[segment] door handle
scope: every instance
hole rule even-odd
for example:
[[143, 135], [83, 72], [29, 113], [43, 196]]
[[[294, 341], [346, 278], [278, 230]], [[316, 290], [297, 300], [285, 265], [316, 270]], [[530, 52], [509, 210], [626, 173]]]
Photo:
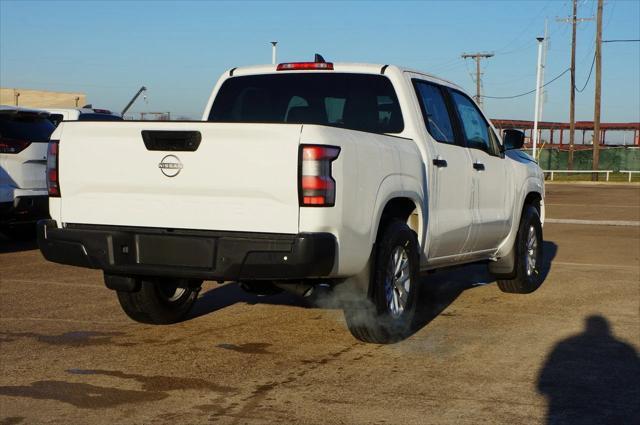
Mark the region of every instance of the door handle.
[[447, 167], [447, 162], [445, 159], [439, 158], [435, 158], [437, 159], [433, 159], [432, 163], [437, 167]]
[[473, 168], [478, 171], [484, 171], [485, 169], [485, 168], [484, 164], [477, 162], [475, 163], [473, 163]]

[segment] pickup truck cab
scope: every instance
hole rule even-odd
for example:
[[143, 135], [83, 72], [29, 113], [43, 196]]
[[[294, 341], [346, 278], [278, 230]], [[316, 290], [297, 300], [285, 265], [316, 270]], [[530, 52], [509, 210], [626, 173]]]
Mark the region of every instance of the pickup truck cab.
[[420, 72], [389, 65], [330, 63], [320, 61], [232, 68], [217, 82], [200, 122], [64, 122], [55, 130], [49, 149], [50, 220], [39, 224], [39, 246], [50, 261], [104, 270], [106, 287], [116, 290], [123, 309], [132, 319], [148, 323], [171, 323], [184, 318], [194, 302], [203, 280], [240, 281], [249, 289], [267, 292], [274, 287], [303, 289], [308, 294], [317, 284], [330, 285], [344, 307], [347, 324], [354, 336], [368, 342], [393, 342], [408, 334], [415, 311], [420, 273], [443, 267], [486, 260], [502, 291], [524, 293], [533, 291], [541, 284], [542, 233], [544, 188], [542, 173], [536, 162], [520, 151], [524, 134], [510, 129], [502, 138], [472, 99], [453, 83]]

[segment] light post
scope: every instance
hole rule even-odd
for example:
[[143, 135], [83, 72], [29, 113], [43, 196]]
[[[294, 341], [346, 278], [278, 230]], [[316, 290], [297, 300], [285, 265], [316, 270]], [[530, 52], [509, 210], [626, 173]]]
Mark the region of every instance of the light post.
[[538, 45], [537, 75], [536, 82], [535, 108], [534, 115], [533, 143], [533, 158], [537, 160], [538, 128], [539, 113], [540, 91], [541, 71], [542, 49], [543, 45], [544, 37], [537, 37]]
[[278, 42], [276, 41], [271, 41], [272, 49], [272, 64], [276, 65], [276, 51], [277, 47], [276, 46]]

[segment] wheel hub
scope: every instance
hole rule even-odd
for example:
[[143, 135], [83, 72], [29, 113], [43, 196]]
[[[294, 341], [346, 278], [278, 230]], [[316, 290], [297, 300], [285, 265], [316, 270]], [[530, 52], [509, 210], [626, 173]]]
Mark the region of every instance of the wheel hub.
[[397, 318], [403, 313], [407, 305], [411, 285], [409, 261], [407, 251], [402, 247], [398, 246], [393, 250], [389, 263], [385, 281], [386, 299], [387, 305], [392, 317]]
[[531, 276], [532, 274], [537, 273], [537, 257], [538, 247], [537, 234], [536, 230], [534, 226], [530, 226], [528, 231], [525, 252], [525, 256], [526, 270], [527, 276]]

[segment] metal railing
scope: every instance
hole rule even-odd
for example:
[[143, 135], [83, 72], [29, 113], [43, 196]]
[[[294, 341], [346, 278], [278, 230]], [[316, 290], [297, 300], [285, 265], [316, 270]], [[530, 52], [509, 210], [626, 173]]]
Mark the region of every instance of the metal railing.
[[550, 180], [553, 181], [554, 179], [554, 174], [557, 173], [567, 173], [565, 174], [574, 173], [583, 173], [581, 174], [587, 173], [592, 174], [596, 173], [598, 174], [605, 173], [606, 175], [606, 181], [609, 181], [609, 177], [610, 173], [614, 172], [614, 170], [596, 170], [598, 171], [592, 170], [543, 170], [544, 173], [549, 173], [550, 175]]
[[631, 182], [632, 180], [632, 174], [640, 173], [640, 171], [636, 170], [621, 170], [618, 172], [623, 173], [628, 173], [628, 181]]

